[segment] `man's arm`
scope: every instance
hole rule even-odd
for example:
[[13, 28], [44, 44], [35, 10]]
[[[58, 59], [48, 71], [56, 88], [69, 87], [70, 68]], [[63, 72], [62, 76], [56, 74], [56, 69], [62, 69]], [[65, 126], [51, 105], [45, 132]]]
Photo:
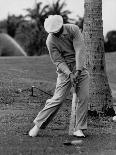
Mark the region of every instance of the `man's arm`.
[[49, 41], [50, 42], [46, 42], [47, 47], [49, 51], [50, 57], [52, 61], [57, 67], [59, 69], [68, 76], [72, 73], [66, 63], [60, 52], [56, 46], [53, 44], [55, 43], [53, 43]]
[[83, 36], [81, 32], [78, 27], [79, 26], [74, 25], [74, 27], [72, 27], [73, 33], [73, 44], [75, 51], [76, 66], [76, 70], [81, 70], [84, 65], [84, 41]]

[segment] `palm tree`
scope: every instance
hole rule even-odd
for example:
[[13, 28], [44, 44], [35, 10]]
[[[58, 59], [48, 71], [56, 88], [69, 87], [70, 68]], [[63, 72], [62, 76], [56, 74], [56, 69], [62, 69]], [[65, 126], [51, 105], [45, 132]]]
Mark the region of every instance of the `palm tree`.
[[104, 48], [103, 28], [102, 15], [102, 0], [85, 0], [85, 4], [84, 5], [85, 9], [84, 18], [83, 32], [85, 41], [86, 61], [86, 65], [89, 71], [90, 75], [90, 109], [91, 111], [95, 111], [99, 114], [103, 114], [110, 115], [114, 114], [111, 91], [108, 83], [108, 79], [106, 73], [105, 57]]
[[29, 17], [33, 20], [37, 22], [39, 25], [41, 23], [43, 26], [44, 22], [44, 21], [48, 14], [48, 11], [49, 5], [46, 5], [42, 7], [42, 2], [37, 2], [39, 3], [36, 3], [34, 8], [33, 9], [29, 8], [25, 10], [29, 13], [24, 17]]
[[71, 12], [68, 10], [64, 10], [65, 6], [66, 8], [66, 3], [64, 2], [61, 3], [61, 0], [57, 0], [56, 2], [52, 2], [52, 3], [49, 7], [49, 13], [47, 14], [52, 15], [56, 15], [54, 14], [61, 15], [63, 17], [64, 23], [67, 23], [69, 18], [68, 16]]

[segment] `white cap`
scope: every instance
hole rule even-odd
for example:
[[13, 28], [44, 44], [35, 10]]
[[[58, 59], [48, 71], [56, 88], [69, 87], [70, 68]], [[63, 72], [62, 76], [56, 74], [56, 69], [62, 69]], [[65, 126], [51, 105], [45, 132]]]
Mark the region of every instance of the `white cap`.
[[63, 20], [62, 16], [58, 15], [50, 15], [49, 17], [45, 19], [44, 26], [45, 30], [49, 33], [57, 33], [61, 28], [63, 24]]

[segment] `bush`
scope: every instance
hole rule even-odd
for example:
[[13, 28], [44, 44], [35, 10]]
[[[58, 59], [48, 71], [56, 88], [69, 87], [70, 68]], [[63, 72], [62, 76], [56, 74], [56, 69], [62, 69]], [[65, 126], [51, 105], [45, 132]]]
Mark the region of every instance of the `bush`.
[[108, 32], [105, 38], [104, 44], [105, 50], [105, 52], [112, 52], [116, 51], [116, 31], [111, 31], [109, 32]]
[[39, 55], [46, 54], [48, 53], [45, 42], [46, 42], [47, 35], [42, 26], [40, 30], [35, 22], [24, 21], [26, 22], [21, 23], [16, 32], [15, 38], [25, 50], [29, 56]]

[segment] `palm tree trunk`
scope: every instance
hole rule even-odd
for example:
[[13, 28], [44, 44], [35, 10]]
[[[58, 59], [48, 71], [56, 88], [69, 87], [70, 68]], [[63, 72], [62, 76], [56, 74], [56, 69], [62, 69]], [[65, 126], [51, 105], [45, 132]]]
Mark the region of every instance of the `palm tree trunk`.
[[96, 111], [97, 113], [101, 113], [109, 115], [114, 115], [113, 105], [111, 91], [109, 86], [107, 77], [106, 72], [105, 58], [104, 45], [103, 29], [102, 12], [102, 0], [85, 0], [84, 8], [85, 6], [84, 21], [83, 32], [85, 41], [86, 61], [86, 65], [89, 71], [90, 75], [90, 110], [92, 111]]

